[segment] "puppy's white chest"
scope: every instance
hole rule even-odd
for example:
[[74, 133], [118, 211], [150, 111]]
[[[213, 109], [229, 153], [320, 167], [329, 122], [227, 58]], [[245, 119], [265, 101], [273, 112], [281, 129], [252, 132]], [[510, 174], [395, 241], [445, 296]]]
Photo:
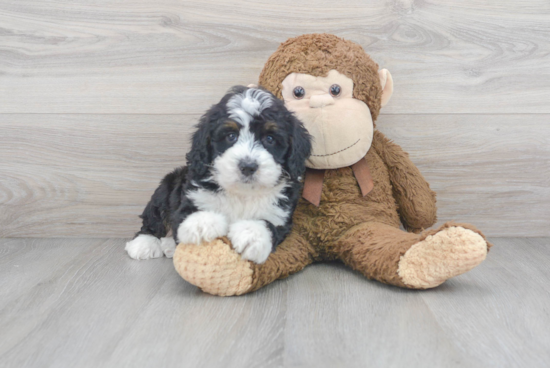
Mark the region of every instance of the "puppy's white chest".
[[284, 197], [282, 193], [283, 186], [267, 193], [264, 192], [252, 193], [248, 195], [230, 195], [224, 192], [214, 192], [202, 189], [189, 193], [188, 196], [199, 210], [204, 211], [211, 211], [225, 215], [231, 223], [241, 220], [265, 220], [270, 222], [276, 226], [281, 226], [285, 224], [288, 216], [288, 212], [277, 205], [278, 200]]

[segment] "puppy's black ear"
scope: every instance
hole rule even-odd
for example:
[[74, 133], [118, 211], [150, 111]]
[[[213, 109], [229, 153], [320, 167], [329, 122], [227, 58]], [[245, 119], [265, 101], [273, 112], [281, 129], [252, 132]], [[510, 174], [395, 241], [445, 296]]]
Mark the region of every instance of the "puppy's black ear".
[[300, 120], [296, 118], [290, 111], [287, 118], [293, 127], [290, 139], [290, 147], [287, 159], [287, 170], [293, 180], [298, 180], [299, 177], [303, 177], [306, 168], [305, 163], [306, 159], [310, 156], [311, 150], [311, 140], [312, 138]]
[[187, 164], [190, 174], [194, 177], [204, 177], [208, 172], [211, 161], [211, 152], [210, 148], [211, 142], [210, 132], [211, 124], [211, 120], [214, 116], [212, 109], [202, 116], [199, 122], [196, 126], [197, 129], [192, 138], [192, 145], [191, 149], [186, 156]]

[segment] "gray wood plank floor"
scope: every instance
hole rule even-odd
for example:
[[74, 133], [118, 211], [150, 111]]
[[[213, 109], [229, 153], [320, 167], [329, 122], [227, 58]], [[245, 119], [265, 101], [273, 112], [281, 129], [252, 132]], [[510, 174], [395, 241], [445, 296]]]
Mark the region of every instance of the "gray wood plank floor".
[[431, 291], [408, 291], [372, 282], [336, 263], [314, 265], [297, 274], [250, 295], [226, 298], [208, 296], [178, 277], [168, 259], [137, 262], [129, 259], [123, 251], [124, 239], [0, 239], [0, 367], [341, 367], [547, 367], [550, 363], [550, 238], [492, 238], [495, 245], [485, 263], [471, 272], [456, 278]]

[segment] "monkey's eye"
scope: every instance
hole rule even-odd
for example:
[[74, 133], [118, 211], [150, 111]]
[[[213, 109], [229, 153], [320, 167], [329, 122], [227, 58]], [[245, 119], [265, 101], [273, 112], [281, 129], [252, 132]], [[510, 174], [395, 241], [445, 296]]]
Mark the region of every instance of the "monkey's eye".
[[294, 97], [297, 99], [302, 99], [305, 95], [305, 91], [303, 87], [299, 86], [298, 86], [294, 88], [293, 93]]
[[264, 139], [264, 141], [267, 145], [271, 145], [275, 144], [275, 140], [273, 136], [272, 135], [267, 135]]
[[230, 132], [230, 133], [226, 135], [226, 139], [229, 143], [233, 143], [237, 140], [238, 136], [236, 133], [232, 132]]
[[335, 97], [337, 97], [341, 92], [341, 87], [337, 84], [333, 84], [330, 88], [329, 90], [331, 95]]

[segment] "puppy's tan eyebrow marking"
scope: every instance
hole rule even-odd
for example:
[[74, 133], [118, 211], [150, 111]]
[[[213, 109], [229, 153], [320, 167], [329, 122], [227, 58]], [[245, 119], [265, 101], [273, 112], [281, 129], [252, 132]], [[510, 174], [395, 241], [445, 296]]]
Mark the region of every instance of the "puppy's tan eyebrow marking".
[[240, 129], [239, 124], [233, 121], [228, 121], [223, 124], [223, 127], [231, 128], [235, 130], [239, 130]]
[[278, 130], [278, 125], [274, 122], [266, 122], [264, 126], [264, 130], [268, 131], [275, 132]]

